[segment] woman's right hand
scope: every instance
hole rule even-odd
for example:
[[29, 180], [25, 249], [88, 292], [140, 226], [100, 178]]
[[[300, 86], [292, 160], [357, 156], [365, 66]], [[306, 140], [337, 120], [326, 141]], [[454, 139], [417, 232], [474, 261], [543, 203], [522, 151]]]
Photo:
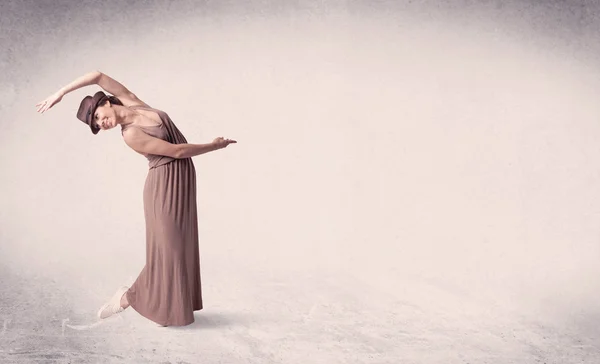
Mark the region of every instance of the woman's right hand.
[[49, 109], [62, 100], [63, 95], [61, 91], [58, 91], [37, 104], [36, 103], [36, 107], [38, 107], [37, 112], [43, 113], [44, 112]]
[[224, 139], [223, 137], [219, 137], [215, 139], [214, 139], [212, 143], [214, 145], [219, 149], [226, 148], [229, 144], [233, 143], [237, 143], [237, 141], [229, 139]]

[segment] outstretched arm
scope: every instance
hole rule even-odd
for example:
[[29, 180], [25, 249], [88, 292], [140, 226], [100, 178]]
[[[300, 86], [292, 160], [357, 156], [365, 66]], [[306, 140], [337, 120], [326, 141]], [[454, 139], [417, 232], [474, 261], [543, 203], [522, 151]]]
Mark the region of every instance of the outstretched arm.
[[83, 87], [96, 84], [109, 93], [117, 97], [125, 106], [138, 105], [148, 106], [122, 84], [105, 74], [99, 71], [93, 71], [77, 78], [44, 100], [35, 105], [39, 108], [37, 111], [42, 113], [47, 110], [60, 101], [61, 101], [63, 96], [70, 92]]
[[221, 137], [216, 138], [213, 142], [204, 144], [189, 144], [185, 143], [179, 144], [173, 144], [161, 139], [153, 137], [134, 127], [125, 130], [123, 136], [127, 145], [140, 154], [144, 154], [163, 155], [178, 159], [190, 158], [202, 154], [225, 148], [232, 143], [237, 143], [235, 140], [225, 139]]
[[107, 92], [115, 96], [122, 101], [125, 106], [134, 105], [138, 105], [149, 106], [139, 99], [137, 97], [134, 93], [129, 90], [122, 84], [114, 79], [103, 73], [99, 72], [98, 71], [99, 75], [97, 80], [97, 84]]
[[98, 71], [94, 71], [86, 74], [77, 78], [70, 83], [60, 89], [57, 93], [63, 96], [70, 92], [88, 85], [99, 84], [98, 82], [102, 73]]
[[91, 72], [79, 77], [67, 85], [63, 87], [45, 99], [41, 101], [36, 104], [37, 112], [42, 113], [49, 109], [62, 100], [63, 96], [72, 91], [88, 85], [97, 84], [98, 80], [100, 76], [100, 72], [96, 71], [95, 72]]

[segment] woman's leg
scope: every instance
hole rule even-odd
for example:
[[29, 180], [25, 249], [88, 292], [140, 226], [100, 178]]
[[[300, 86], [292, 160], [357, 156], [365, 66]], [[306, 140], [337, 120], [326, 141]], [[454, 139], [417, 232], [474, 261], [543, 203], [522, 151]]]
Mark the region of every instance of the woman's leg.
[[123, 309], [127, 309], [125, 308], [129, 307], [129, 303], [127, 299], [127, 292], [125, 292], [122, 296], [120, 300], [120, 305]]

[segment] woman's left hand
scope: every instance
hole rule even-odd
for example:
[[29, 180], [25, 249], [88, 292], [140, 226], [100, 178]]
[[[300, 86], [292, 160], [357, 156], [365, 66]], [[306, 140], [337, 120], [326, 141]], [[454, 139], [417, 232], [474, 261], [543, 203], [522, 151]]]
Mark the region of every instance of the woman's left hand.
[[43, 113], [44, 112], [49, 109], [62, 100], [63, 95], [62, 92], [58, 91], [36, 105], [37, 108], [38, 106], [37, 112]]

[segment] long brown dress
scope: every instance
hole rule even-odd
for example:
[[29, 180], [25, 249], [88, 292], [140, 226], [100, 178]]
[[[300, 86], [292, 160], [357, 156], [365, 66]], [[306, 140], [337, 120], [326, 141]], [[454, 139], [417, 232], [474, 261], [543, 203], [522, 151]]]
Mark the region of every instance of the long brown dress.
[[[170, 326], [184, 326], [194, 322], [193, 312], [203, 308], [201, 287], [196, 192], [196, 171], [191, 158], [179, 159], [157, 155], [145, 155], [149, 162], [149, 169], [143, 192], [143, 198], [146, 228], [146, 263], [138, 277], [126, 293], [130, 305], [143, 316], [161, 325]], [[129, 125], [122, 128], [122, 134], [128, 127], [137, 127], [148, 134], [174, 144], [188, 143], [185, 138], [165, 112], [157, 109], [141, 106], [133, 106], [132, 109], [140, 108], [156, 112], [162, 121], [161, 125], [151, 126]]]

